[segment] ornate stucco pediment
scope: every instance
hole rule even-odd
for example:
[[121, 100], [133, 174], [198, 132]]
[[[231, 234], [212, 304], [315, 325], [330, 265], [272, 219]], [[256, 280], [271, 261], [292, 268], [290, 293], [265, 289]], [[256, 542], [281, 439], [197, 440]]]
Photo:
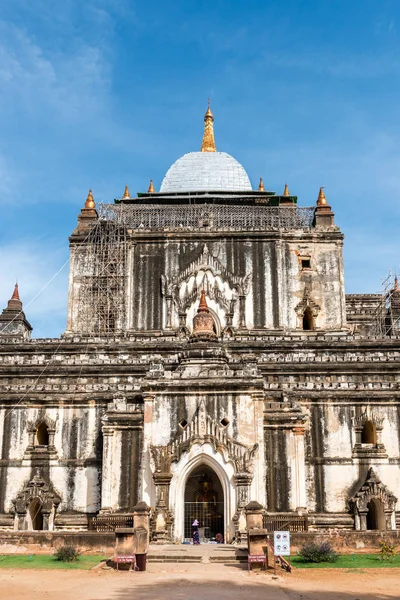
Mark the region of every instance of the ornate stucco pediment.
[[201, 402], [192, 420], [185, 428], [171, 443], [166, 446], [152, 446], [151, 450], [155, 465], [155, 469], [156, 473], [169, 474], [172, 462], [177, 462], [181, 458], [182, 454], [186, 452], [195, 444], [203, 445], [207, 443], [211, 444], [215, 451], [220, 451], [226, 462], [231, 461], [234, 465], [236, 474], [251, 474], [254, 457], [259, 445], [255, 444], [251, 447], [245, 445], [229, 437], [225, 430], [207, 413], [204, 402]]
[[366, 410], [360, 415], [354, 417], [353, 422], [353, 426], [356, 428], [360, 428], [362, 429], [366, 422], [371, 421], [377, 429], [383, 429], [384, 416], [378, 415], [373, 413], [369, 415]]
[[372, 499], [377, 498], [381, 501], [384, 506], [385, 510], [392, 511], [394, 510], [397, 499], [386, 487], [382, 482], [372, 467], [368, 471], [365, 482], [356, 494], [351, 498], [350, 502], [351, 506], [362, 512], [368, 510], [367, 505]]
[[28, 482], [20, 493], [16, 497], [13, 501], [14, 509], [16, 513], [21, 515], [26, 513], [31, 502], [36, 499], [39, 500], [41, 508], [41, 512], [45, 514], [49, 514], [53, 507], [57, 508], [61, 501], [60, 496], [41, 478], [39, 469], [37, 469], [33, 478]]
[[302, 316], [308, 307], [311, 311], [313, 318], [317, 317], [320, 311], [320, 306], [313, 299], [310, 294], [309, 289], [305, 288], [302, 300], [299, 302], [295, 308], [295, 311], [298, 317]]
[[[198, 302], [202, 290], [204, 290], [208, 299], [215, 303], [215, 307], [219, 307], [225, 316], [225, 325], [230, 326], [237, 302], [239, 305], [239, 311], [243, 312], [243, 302], [238, 302], [249, 293], [251, 275], [238, 276], [226, 269], [219, 259], [211, 254], [208, 247], [204, 245], [201, 254], [182, 271], [174, 276], [161, 275], [161, 291], [167, 302], [167, 327], [171, 327], [171, 317], [172, 305], [179, 315], [185, 314], [192, 306]], [[238, 319], [242, 325], [244, 319], [244, 315], [240, 315]]]

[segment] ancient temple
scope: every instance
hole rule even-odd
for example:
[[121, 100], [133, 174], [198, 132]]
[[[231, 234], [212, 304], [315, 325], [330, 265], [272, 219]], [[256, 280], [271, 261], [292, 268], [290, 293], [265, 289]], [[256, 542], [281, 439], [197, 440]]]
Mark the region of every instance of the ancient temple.
[[309, 529], [396, 529], [400, 515], [396, 510], [400, 487], [400, 290], [396, 279], [384, 295], [344, 294], [343, 235], [322, 187], [308, 206], [300, 205], [286, 183], [281, 194], [266, 190], [263, 180], [254, 189], [242, 164], [215, 147], [213, 115], [209, 106], [204, 118], [204, 134], [201, 149], [181, 156], [168, 170], [157, 192], [152, 180], [147, 191], [132, 196], [127, 185], [122, 197], [109, 204], [97, 204], [91, 190], [69, 240], [71, 251], [67, 327], [60, 339], [33, 339], [17, 288], [0, 318], [0, 358], [2, 382], [0, 393], [0, 527], [4, 529], [88, 529], [109, 515], [129, 515], [137, 502], [144, 499], [152, 510], [152, 539], [181, 541], [190, 536], [191, 520], [198, 519], [202, 537], [210, 540], [220, 533], [226, 541], [245, 534], [244, 506], [254, 499], [265, 508], [265, 519], [307, 519]]

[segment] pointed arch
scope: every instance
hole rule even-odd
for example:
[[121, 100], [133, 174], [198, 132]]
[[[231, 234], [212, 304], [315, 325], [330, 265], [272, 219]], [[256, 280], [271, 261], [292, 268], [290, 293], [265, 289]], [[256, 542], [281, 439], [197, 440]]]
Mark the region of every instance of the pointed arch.
[[209, 444], [205, 444], [201, 445], [195, 444], [189, 453], [183, 454], [178, 462], [173, 464], [169, 503], [170, 509], [175, 515], [173, 536], [175, 540], [182, 541], [184, 533], [184, 500], [186, 484], [191, 473], [199, 466], [205, 465], [212, 469], [218, 478], [221, 484], [224, 498], [224, 539], [230, 540], [234, 534], [234, 528], [232, 520], [234, 515], [235, 499], [234, 468], [231, 462], [225, 462], [222, 454], [218, 452]]

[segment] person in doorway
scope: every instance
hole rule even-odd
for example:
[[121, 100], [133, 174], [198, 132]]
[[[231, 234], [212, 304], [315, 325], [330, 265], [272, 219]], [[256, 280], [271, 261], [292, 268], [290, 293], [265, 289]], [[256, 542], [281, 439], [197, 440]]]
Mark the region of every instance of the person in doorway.
[[224, 540], [223, 539], [223, 535], [221, 533], [217, 533], [215, 537], [216, 537], [217, 544], [222, 544]]
[[199, 531], [198, 529], [199, 523], [197, 519], [196, 518], [192, 524], [193, 530], [193, 545], [198, 545], [200, 544]]

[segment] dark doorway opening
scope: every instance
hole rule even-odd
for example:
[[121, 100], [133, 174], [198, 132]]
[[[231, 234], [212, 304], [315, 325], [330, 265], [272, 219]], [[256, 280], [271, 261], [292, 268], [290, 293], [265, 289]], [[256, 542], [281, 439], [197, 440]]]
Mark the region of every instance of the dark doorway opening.
[[366, 517], [367, 523], [367, 530], [386, 530], [386, 523], [385, 516], [384, 507], [381, 501], [377, 498], [373, 498], [367, 505], [368, 512]]
[[307, 307], [304, 312], [303, 317], [303, 330], [313, 330], [314, 328], [314, 321], [312, 313], [310, 308], [308, 307]]
[[196, 519], [199, 523], [198, 527], [200, 542], [206, 542], [210, 540], [215, 540], [218, 534], [224, 535], [224, 496], [221, 483], [215, 472], [209, 467], [205, 465], [201, 465], [192, 471], [187, 481], [185, 491], [184, 530], [184, 535], [185, 541], [191, 541], [193, 534], [193, 523]]
[[43, 515], [41, 511], [42, 507], [40, 500], [36, 498], [30, 502], [29, 507], [29, 513], [31, 518], [32, 528], [34, 530], [43, 530]]
[[36, 433], [36, 437], [37, 445], [44, 446], [50, 445], [49, 444], [49, 439], [48, 428], [46, 424], [47, 423], [41, 422], [37, 428]]
[[372, 421], [368, 420], [364, 423], [364, 425], [361, 434], [361, 443], [366, 444], [371, 444], [376, 445], [376, 429]]

